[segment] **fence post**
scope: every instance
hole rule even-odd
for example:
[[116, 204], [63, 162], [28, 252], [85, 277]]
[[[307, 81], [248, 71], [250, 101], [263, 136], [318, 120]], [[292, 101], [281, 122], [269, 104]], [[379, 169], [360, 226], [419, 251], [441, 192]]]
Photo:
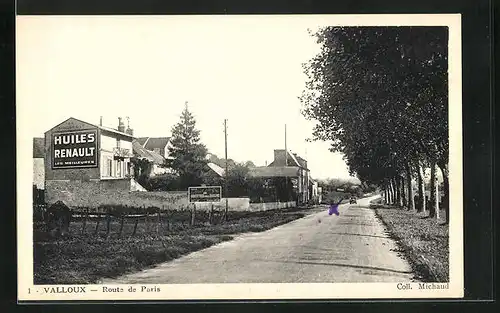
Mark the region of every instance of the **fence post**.
[[194, 202], [191, 210], [191, 226], [194, 226], [195, 220], [195, 212], [196, 206], [195, 208], [195, 204]]
[[[167, 231], [170, 231], [171, 229], [170, 218], [168, 212], [168, 208], [165, 214], [166, 215]], [[170, 216], [173, 216], [173, 213], [170, 213]]]
[[111, 217], [110, 213], [107, 213], [106, 216], [106, 228], [107, 226], [106, 233], [106, 237], [108, 237], [110, 232], [110, 229]]
[[145, 224], [146, 224], [145, 227], [147, 232], [149, 233], [150, 229], [149, 216], [149, 211], [146, 211]]
[[120, 227], [119, 233], [119, 237], [123, 236], [122, 235], [123, 228], [124, 222], [124, 215], [122, 212], [121, 216]]
[[136, 217], [136, 218], [133, 231], [132, 236], [135, 236], [137, 228], [138, 223], [139, 221], [139, 217]]
[[213, 203], [211, 203], [211, 207], [209, 213], [209, 224], [212, 225], [212, 220], [214, 207]]
[[82, 234], [86, 233], [85, 232], [86, 224], [88, 216], [88, 209], [87, 207], [85, 214], [82, 227]]
[[158, 208], [157, 217], [158, 217], [157, 226], [157, 234], [161, 233], [160, 232], [161, 216], [160, 208]]
[[98, 233], [98, 229], [100, 221], [100, 215], [99, 213], [95, 216], [97, 216], [97, 221], [95, 229], [95, 232], [93, 233], [97, 234]]
[[226, 214], [225, 210], [222, 210], [218, 212], [221, 212], [219, 223], [219, 224], [223, 224], [225, 220], [225, 216]]

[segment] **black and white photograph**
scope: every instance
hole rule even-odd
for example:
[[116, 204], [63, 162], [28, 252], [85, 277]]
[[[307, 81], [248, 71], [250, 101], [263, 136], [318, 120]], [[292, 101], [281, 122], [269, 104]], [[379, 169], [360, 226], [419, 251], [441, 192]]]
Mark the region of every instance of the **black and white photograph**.
[[105, 16], [17, 16], [16, 44], [18, 155], [18, 295], [23, 300], [135, 300], [242, 299], [458, 298], [463, 296], [463, 242], [460, 15], [393, 15], [347, 15]]

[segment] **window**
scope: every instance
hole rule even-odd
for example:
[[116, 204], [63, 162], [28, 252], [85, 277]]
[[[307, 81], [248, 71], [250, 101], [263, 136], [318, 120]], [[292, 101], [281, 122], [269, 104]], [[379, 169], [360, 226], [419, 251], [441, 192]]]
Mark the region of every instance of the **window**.
[[116, 140], [116, 146], [119, 150], [120, 146], [120, 140], [118, 137]]
[[108, 158], [107, 161], [107, 176], [111, 177], [113, 173], [112, 170], [112, 162], [111, 158]]
[[122, 162], [121, 160], [117, 160], [116, 163], [116, 177], [121, 177], [122, 175]]

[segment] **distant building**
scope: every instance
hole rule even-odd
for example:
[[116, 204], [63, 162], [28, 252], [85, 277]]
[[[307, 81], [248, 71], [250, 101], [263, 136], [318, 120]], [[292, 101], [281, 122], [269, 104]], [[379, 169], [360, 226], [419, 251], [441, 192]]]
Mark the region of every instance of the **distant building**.
[[309, 179], [310, 175], [310, 171], [307, 167], [307, 161], [296, 154], [289, 151], [285, 153], [285, 149], [274, 149], [274, 160], [267, 166], [250, 168], [250, 172], [249, 173], [251, 177], [273, 178], [280, 177], [292, 179], [293, 189], [297, 195], [297, 199], [299, 203], [306, 203], [311, 200], [310, 187], [310, 183]]
[[171, 144], [170, 143], [170, 137], [139, 137], [141, 138], [137, 138], [137, 142], [144, 148], [150, 151], [152, 151], [160, 155], [164, 158], [168, 158], [168, 148]]
[[225, 174], [225, 170], [217, 164], [210, 162], [208, 163], [207, 164], [208, 168], [210, 169], [209, 172], [213, 172], [214, 176], [216, 177], [223, 178]]
[[297, 188], [298, 197], [300, 202], [305, 203], [310, 200], [309, 189], [309, 170], [307, 167], [307, 161], [296, 154], [289, 151], [288, 150], [286, 154], [284, 149], [274, 149], [274, 160], [267, 167], [278, 167], [289, 166], [298, 168], [296, 179], [297, 178]]
[[132, 146], [134, 157], [140, 159], [145, 159], [149, 161], [152, 165], [149, 173], [146, 174], [149, 176], [154, 176], [164, 174], [171, 171], [166, 167], [165, 162], [166, 161], [165, 157], [154, 151], [151, 151], [145, 148], [140, 144], [138, 140], [132, 140]]

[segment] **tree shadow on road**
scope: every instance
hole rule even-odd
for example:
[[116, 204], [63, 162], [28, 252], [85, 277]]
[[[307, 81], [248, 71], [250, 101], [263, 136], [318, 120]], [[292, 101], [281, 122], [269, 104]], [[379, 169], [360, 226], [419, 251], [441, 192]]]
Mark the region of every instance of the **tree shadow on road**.
[[403, 271], [387, 268], [376, 267], [357, 265], [350, 264], [334, 263], [321, 262], [299, 261], [280, 261], [264, 260], [260, 260], [258, 261], [268, 262], [291, 263], [297, 264], [314, 265], [330, 266], [341, 267], [353, 268], [365, 270], [371, 270], [385, 272], [401, 274], [413, 274], [413, 272], [411, 271]]
[[366, 226], [370, 226], [375, 227], [380, 225], [373, 223], [363, 223], [347, 222], [340, 222], [336, 224], [339, 225], [349, 225]]
[[391, 239], [392, 238], [388, 236], [370, 235], [365, 234], [347, 233], [336, 232], [332, 232], [328, 234], [334, 235], [338, 235], [353, 236], [374, 237], [373, 238]]

